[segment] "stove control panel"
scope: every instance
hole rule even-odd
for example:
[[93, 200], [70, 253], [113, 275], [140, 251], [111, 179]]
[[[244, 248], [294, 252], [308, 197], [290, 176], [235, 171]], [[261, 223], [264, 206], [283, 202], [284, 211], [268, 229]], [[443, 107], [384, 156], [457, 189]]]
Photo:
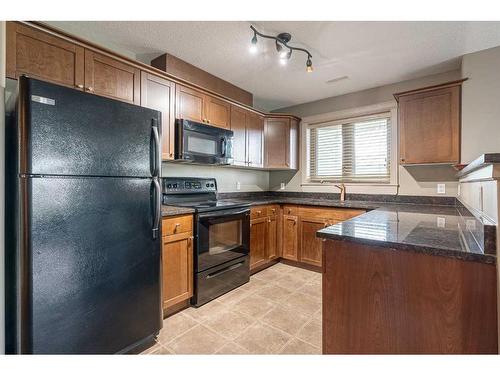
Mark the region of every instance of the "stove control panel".
[[167, 177], [162, 179], [162, 186], [164, 194], [189, 194], [217, 192], [217, 186], [216, 179], [212, 178], [194, 178], [184, 177], [180, 178], [172, 177]]

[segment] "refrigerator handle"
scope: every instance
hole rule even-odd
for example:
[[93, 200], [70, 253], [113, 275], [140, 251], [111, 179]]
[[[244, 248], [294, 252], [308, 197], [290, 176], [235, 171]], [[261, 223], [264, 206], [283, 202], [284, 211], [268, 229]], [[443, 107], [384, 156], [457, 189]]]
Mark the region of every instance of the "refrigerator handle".
[[160, 223], [161, 215], [161, 190], [159, 182], [157, 178], [154, 178], [153, 181], [155, 189], [155, 209], [154, 216], [152, 233], [153, 235], [153, 239], [157, 239], [159, 236]]
[[161, 151], [160, 140], [159, 136], [158, 123], [156, 119], [153, 119], [152, 124], [152, 129], [155, 143], [154, 158], [154, 162], [153, 177], [159, 177], [159, 171], [161, 167]]

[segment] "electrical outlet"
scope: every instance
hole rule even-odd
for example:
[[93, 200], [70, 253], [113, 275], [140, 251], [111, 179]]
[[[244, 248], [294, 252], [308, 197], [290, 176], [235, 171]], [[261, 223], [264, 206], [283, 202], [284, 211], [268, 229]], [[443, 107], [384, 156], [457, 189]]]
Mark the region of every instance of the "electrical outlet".
[[236, 182], [236, 190], [241, 190], [241, 184], [238, 180], [238, 182]]
[[284, 190], [285, 188], [285, 184], [286, 183], [282, 182], [280, 184], [280, 190]]
[[437, 193], [440, 194], [445, 194], [446, 192], [445, 184], [437, 184]]
[[437, 227], [441, 228], [445, 228], [446, 222], [446, 221], [445, 217], [437, 217]]
[[461, 184], [458, 184], [457, 189], [457, 195], [460, 196], [461, 192]]

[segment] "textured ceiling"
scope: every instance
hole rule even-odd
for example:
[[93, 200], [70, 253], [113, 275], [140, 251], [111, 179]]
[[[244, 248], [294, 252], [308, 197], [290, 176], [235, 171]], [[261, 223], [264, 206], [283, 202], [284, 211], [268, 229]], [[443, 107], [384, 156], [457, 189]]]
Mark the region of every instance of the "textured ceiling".
[[[457, 69], [461, 63], [459, 57], [465, 54], [500, 45], [500, 22], [300, 22], [169, 22], [165, 21], [103, 22], [94, 21], [68, 22], [48, 22], [54, 26], [87, 39], [110, 47], [145, 62], [164, 52], [168, 52], [182, 59], [253, 93], [256, 107], [269, 110], [311, 101], [441, 72]], [[249, 53], [251, 35], [250, 24], [256, 26], [259, 31], [269, 34], [275, 34], [286, 31], [292, 34], [291, 44], [309, 49], [313, 55], [314, 73], [305, 72], [305, 55], [295, 51], [286, 67], [281, 65], [272, 41], [259, 39], [259, 52], [255, 56]]]

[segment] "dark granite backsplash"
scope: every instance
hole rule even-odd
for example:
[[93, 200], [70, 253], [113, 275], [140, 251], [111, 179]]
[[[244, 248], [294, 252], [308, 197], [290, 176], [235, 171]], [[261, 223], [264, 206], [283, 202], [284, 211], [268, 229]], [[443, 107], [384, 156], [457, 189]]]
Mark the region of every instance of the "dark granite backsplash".
[[[364, 194], [346, 194], [346, 200], [360, 201], [381, 202], [385, 203], [418, 204], [441, 205], [454, 206], [457, 201], [455, 197], [419, 196], [399, 195]], [[244, 199], [270, 197], [303, 198], [310, 199], [340, 200], [340, 193], [302, 192], [274, 191], [266, 191], [264, 192], [242, 192], [218, 193], [218, 199]]]

